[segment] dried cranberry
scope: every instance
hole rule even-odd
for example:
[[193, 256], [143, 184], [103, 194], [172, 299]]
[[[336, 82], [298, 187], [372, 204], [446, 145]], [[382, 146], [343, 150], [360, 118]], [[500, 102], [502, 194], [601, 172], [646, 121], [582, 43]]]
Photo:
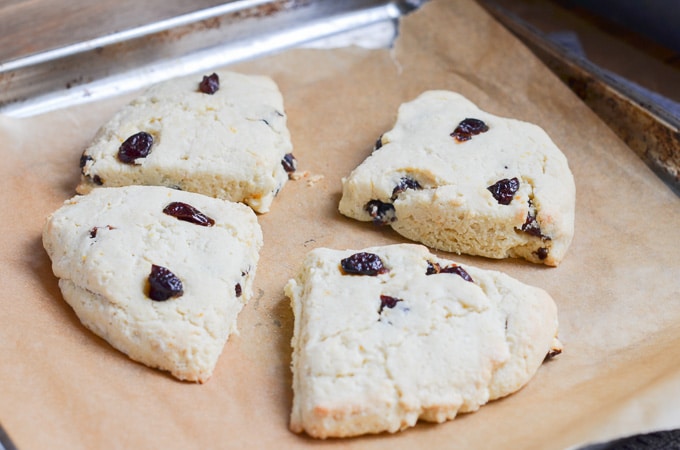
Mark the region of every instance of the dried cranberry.
[[382, 141], [382, 134], [376, 141], [374, 145], [374, 151], [379, 149], [383, 146]]
[[421, 185], [415, 180], [409, 177], [402, 177], [397, 185], [393, 190], [391, 200], [394, 201], [398, 195], [408, 189], [412, 189], [417, 190], [422, 189]]
[[380, 225], [385, 225], [396, 220], [395, 210], [393, 205], [391, 203], [387, 203], [377, 200], [372, 200], [366, 203], [365, 208], [364, 208], [373, 219], [373, 223]]
[[[88, 179], [93, 183], [97, 185], [103, 185], [103, 180], [98, 175], [90, 173], [86, 173], [86, 166], [89, 162], [95, 160], [89, 155], [83, 153], [80, 158], [79, 165], [81, 170], [81, 174]], [[91, 173], [91, 170], [87, 171]]]
[[146, 132], [140, 132], [131, 136], [123, 142], [118, 151], [118, 158], [121, 162], [129, 164], [137, 164], [136, 160], [140, 158], [146, 158], [150, 152], [154, 141], [152, 136]]
[[522, 231], [536, 237], [543, 237], [540, 227], [537, 221], [535, 216], [530, 212], [529, 212], [525, 221], [521, 228]]
[[450, 273], [458, 275], [465, 280], [469, 282], [473, 282], [473, 280], [467, 272], [461, 267], [457, 265], [454, 264], [443, 268], [441, 268], [439, 273]]
[[105, 227], [93, 227], [89, 230], [89, 234], [90, 238], [94, 239], [97, 235], [99, 229], [101, 228], [105, 228], [109, 230], [113, 230], [116, 228], [107, 224]]
[[540, 247], [536, 252], [537, 257], [541, 260], [545, 260], [548, 256], [549, 252], [547, 248], [543, 247]]
[[174, 217], [179, 220], [188, 222], [202, 226], [213, 226], [215, 222], [213, 219], [207, 216], [191, 205], [181, 202], [172, 202], [163, 209], [163, 213]]
[[178, 297], [184, 294], [181, 280], [167, 268], [153, 264], [151, 269], [151, 273], [148, 277], [149, 287], [149, 297], [153, 300], [160, 301], [164, 301], [172, 297]]
[[341, 260], [341, 269], [347, 274], [365, 275], [372, 276], [376, 276], [387, 272], [387, 270], [384, 266], [382, 261], [378, 255], [366, 252], [359, 252]]
[[562, 353], [562, 349], [560, 348], [551, 348], [544, 358], [544, 361], [547, 360], [551, 359], [557, 356]]
[[403, 301], [402, 299], [397, 298], [385, 295], [380, 295], [381, 304], [380, 307], [379, 312], [380, 314], [385, 307], [390, 308], [390, 309], [395, 307], [398, 302]]
[[512, 201], [514, 194], [518, 191], [519, 187], [519, 180], [515, 177], [511, 179], [503, 179], [488, 187], [487, 188], [491, 193], [498, 203], [504, 205], [508, 205]]
[[459, 124], [455, 129], [450, 135], [459, 142], [463, 142], [471, 139], [473, 135], [477, 135], [484, 132], [488, 131], [488, 127], [482, 120], [471, 118], [467, 118], [462, 121]]
[[215, 73], [208, 76], [203, 76], [202, 80], [199, 84], [199, 91], [203, 93], [211, 95], [215, 93], [219, 88], [219, 76]]
[[239, 282], [235, 286], [235, 295], [237, 298], [241, 296], [242, 294], [242, 288]]
[[84, 169], [86, 163], [94, 159], [91, 156], [84, 153], [80, 156], [79, 166], [82, 169]]
[[441, 269], [440, 265], [436, 262], [432, 262], [428, 261], [428, 265], [426, 271], [426, 275], [431, 275], [439, 273]]
[[284, 169], [287, 173], [292, 173], [296, 171], [297, 167], [297, 161], [293, 154], [291, 153], [287, 153], [283, 158], [281, 162], [282, 165]]

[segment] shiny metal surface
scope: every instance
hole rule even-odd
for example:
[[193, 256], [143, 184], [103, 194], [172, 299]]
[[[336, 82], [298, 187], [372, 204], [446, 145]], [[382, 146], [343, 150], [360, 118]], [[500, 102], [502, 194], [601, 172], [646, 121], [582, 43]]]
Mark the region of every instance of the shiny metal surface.
[[519, 38], [634, 151], [676, 194], [680, 196], [680, 118], [668, 109], [667, 103], [660, 103], [658, 97], [651, 97], [648, 92], [637, 88], [614, 74], [607, 72], [584, 57], [552, 42], [542, 33], [507, 10], [490, 0], [484, 0], [483, 5], [491, 14]]
[[9, 61], [0, 64], [0, 113], [18, 117], [30, 116], [65, 107], [132, 91], [169, 78], [200, 72], [334, 36], [362, 29], [375, 29], [376, 25], [389, 24], [395, 31], [397, 18], [420, 6], [420, 1], [352, 0], [239, 0], [71, 45]]

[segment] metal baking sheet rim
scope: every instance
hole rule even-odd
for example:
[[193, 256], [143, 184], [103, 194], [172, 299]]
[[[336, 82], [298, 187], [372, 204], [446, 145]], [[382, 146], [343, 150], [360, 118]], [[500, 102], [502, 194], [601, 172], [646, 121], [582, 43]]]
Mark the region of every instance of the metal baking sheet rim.
[[339, 2], [331, 0], [236, 0], [221, 5], [68, 46], [0, 63], [0, 113], [13, 117], [28, 117], [71, 106], [103, 99], [140, 89], [163, 80], [204, 71], [288, 49], [320, 42], [326, 46], [335, 46], [334, 42], [355, 43], [369, 47], [390, 46], [396, 36], [400, 17], [418, 8], [425, 0], [354, 0]]

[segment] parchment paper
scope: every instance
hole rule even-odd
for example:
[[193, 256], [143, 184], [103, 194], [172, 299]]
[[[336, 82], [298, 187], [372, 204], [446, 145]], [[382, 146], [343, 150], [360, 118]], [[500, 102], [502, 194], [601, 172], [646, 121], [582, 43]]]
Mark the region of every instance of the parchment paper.
[[[0, 285], [0, 422], [20, 449], [173, 448], [487, 448], [560, 449], [590, 441], [680, 426], [680, 200], [583, 104], [525, 48], [471, 0], [433, 1], [402, 21], [400, 36], [393, 50], [297, 50], [232, 67], [246, 73], [265, 73], [276, 79], [284, 96], [299, 170], [324, 177], [314, 182], [311, 177], [288, 183], [268, 214], [259, 216], [265, 239], [255, 283], [255, 296], [238, 318], [240, 334], [229, 339], [212, 379], [204, 385], [179, 382], [164, 373], [133, 362], [84, 328], [62, 298], [39, 237], [46, 216], [75, 193], [80, 153], [100, 125], [131, 97], [123, 97], [23, 120], [0, 117], [1, 156]], [[541, 124], [567, 156], [577, 185], [576, 233], [572, 247], [558, 269], [512, 260], [501, 261], [446, 254], [462, 263], [500, 270], [550, 291], [559, 308], [564, 354], [542, 366], [533, 380], [519, 392], [441, 425], [422, 424], [402, 433], [321, 442], [287, 431], [291, 401], [290, 344], [293, 317], [282, 288], [308, 250], [318, 246], [352, 248], [406, 241], [390, 230], [346, 218], [336, 212], [341, 190], [340, 179], [368, 155], [377, 137], [392, 126], [398, 105], [431, 88], [459, 91], [488, 111]]]

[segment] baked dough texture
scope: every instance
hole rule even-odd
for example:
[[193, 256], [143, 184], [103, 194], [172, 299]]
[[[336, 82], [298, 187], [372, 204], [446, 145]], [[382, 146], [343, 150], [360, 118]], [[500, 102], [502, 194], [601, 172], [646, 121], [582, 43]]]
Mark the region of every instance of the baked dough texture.
[[[219, 89], [211, 95], [199, 90], [201, 76], [188, 76], [155, 85], [123, 108], [101, 127], [91, 143], [84, 151], [81, 160], [82, 177], [76, 192], [84, 194], [99, 186], [114, 187], [129, 185], [155, 185], [171, 187], [237, 202], [244, 202], [259, 213], [268, 212], [273, 200], [288, 179], [288, 173], [281, 162], [292, 150], [282, 96], [273, 80], [265, 76], [247, 75], [219, 70]], [[147, 133], [154, 139], [149, 154], [128, 163], [120, 161], [118, 154], [121, 145], [129, 138], [141, 132]]]
[[[558, 324], [556, 304], [545, 291], [522, 283], [500, 272], [459, 265], [431, 254], [422, 244], [399, 244], [354, 251], [319, 248], [308, 253], [297, 276], [284, 286], [295, 316], [292, 342], [293, 400], [290, 427], [293, 432], [304, 432], [316, 438], [347, 437], [369, 433], [394, 432], [413, 426], [419, 420], [441, 422], [452, 419], [460, 412], [472, 412], [489, 401], [515, 392], [529, 381], [548, 355], [553, 356], [562, 350], [557, 335]], [[357, 253], [377, 254], [386, 270], [375, 276], [348, 274], [341, 267], [341, 261]]]
[[[132, 359], [148, 366], [168, 371], [178, 379], [203, 383], [209, 379], [230, 334], [237, 331], [237, 315], [252, 296], [252, 285], [262, 244], [262, 234], [254, 212], [245, 205], [163, 187], [130, 186], [117, 188], [99, 188], [84, 196], [74, 196], [48, 218], [43, 231], [43, 241], [64, 298], [86, 327]], [[152, 264], [166, 268], [182, 282], [183, 294], [161, 301], [151, 300], [150, 276]], [[212, 226], [202, 226], [163, 212], [166, 206], [176, 202], [188, 204], [215, 222]]]
[[[521, 257], [533, 262], [557, 266], [565, 255], [574, 235], [575, 185], [566, 157], [541, 128], [530, 123], [499, 117], [483, 111], [461, 95], [447, 91], [427, 91], [414, 100], [401, 105], [394, 128], [382, 135], [373, 153], [341, 182], [343, 190], [338, 210], [348, 217], [390, 226], [401, 235], [435, 249], [494, 258]], [[466, 140], [459, 140], [451, 135], [467, 118], [481, 120], [489, 129], [468, 136]], [[507, 205], [493, 195], [494, 186], [505, 188]]]

